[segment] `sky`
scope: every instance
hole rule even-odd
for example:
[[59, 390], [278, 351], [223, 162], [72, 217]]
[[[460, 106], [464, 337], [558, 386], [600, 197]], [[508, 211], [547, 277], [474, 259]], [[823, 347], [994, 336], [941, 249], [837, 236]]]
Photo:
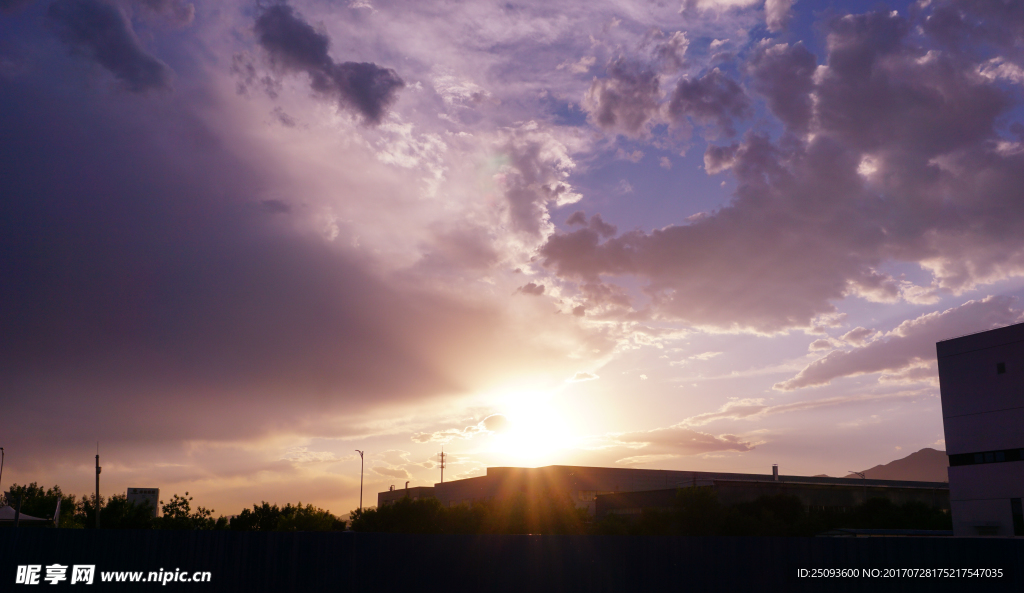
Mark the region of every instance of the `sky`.
[[98, 441], [104, 494], [157, 486], [163, 499], [187, 490], [202, 505], [229, 516], [258, 501], [312, 503], [342, 515], [358, 506], [362, 449], [365, 504], [375, 504], [377, 491], [439, 482], [438, 452], [448, 453], [445, 480], [483, 475], [488, 466], [578, 465], [762, 473], [843, 475], [944, 444], [934, 344], [939, 340], [1024, 321], [1024, 108], [1024, 4], [997, 0], [921, 0], [913, 3], [728, 0], [543, 2], [344, 1], [0, 0], [0, 445], [6, 450], [3, 484], [35, 482], [81, 494], [91, 492]]

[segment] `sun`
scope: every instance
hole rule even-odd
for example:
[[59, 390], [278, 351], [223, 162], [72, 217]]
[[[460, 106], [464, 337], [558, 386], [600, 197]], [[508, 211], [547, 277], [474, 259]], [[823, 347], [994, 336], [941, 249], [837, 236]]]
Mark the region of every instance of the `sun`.
[[508, 421], [504, 429], [491, 435], [488, 451], [496, 456], [501, 462], [517, 465], [533, 466], [557, 463], [573, 440], [572, 427], [564, 411], [557, 404], [556, 395], [545, 392], [518, 392], [502, 398], [499, 408]]

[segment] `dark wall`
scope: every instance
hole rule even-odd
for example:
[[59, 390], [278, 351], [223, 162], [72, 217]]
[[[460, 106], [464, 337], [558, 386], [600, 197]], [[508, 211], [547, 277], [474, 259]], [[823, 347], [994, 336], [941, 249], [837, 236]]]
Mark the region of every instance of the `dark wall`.
[[[124, 590], [285, 592], [338, 591], [585, 591], [589, 592], [659, 590], [726, 591], [1015, 591], [1024, 590], [1024, 540], [994, 539], [912, 538], [835, 539], [831, 538], [720, 538], [576, 536], [430, 536], [325, 532], [287, 533], [175, 531], [35, 530], [19, 529], [0, 532], [0, 591], [23, 590], [14, 584], [18, 564], [96, 564], [98, 571], [175, 569], [212, 571], [212, 583], [181, 585], [93, 585], [84, 591]], [[1007, 576], [994, 582], [948, 578], [828, 579], [796, 579], [797, 568], [1001, 568]], [[65, 581], [52, 589], [71, 586]]]

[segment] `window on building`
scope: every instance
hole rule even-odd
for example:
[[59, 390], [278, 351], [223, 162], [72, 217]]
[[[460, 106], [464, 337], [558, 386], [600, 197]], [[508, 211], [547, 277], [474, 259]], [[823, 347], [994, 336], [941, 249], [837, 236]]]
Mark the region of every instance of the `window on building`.
[[1004, 362], [998, 362], [996, 365], [997, 374], [1005, 374], [1006, 372], [1006, 366]]

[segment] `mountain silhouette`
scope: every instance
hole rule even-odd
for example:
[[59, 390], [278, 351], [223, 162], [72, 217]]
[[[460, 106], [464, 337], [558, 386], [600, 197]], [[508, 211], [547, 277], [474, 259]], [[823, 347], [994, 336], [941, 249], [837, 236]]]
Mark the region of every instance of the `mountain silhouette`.
[[[948, 482], [948, 458], [945, 452], [930, 448], [924, 448], [905, 457], [882, 465], [877, 465], [861, 472], [869, 479], [919, 481], [942, 482]], [[848, 474], [845, 478], [860, 478], [855, 474]]]

